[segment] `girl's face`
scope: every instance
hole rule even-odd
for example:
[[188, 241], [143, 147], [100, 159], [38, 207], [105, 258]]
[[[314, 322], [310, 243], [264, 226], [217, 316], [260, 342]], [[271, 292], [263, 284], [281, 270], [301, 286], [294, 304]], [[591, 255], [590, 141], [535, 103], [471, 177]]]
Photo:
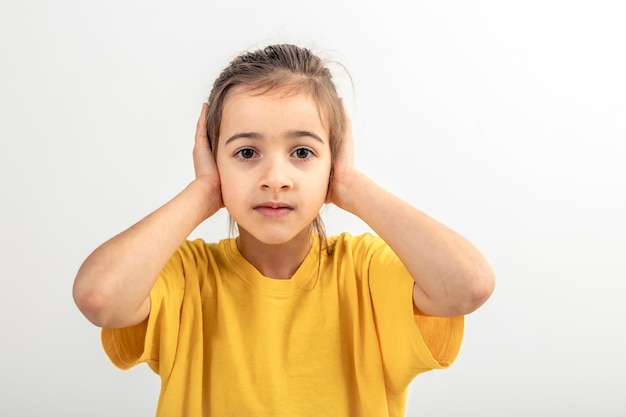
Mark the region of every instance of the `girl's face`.
[[221, 181], [222, 197], [225, 206], [240, 228], [260, 242], [268, 244], [278, 244], [287, 243], [307, 230], [319, 212], [326, 199], [331, 168], [331, 155], [329, 143], [329, 130], [320, 117], [316, 102], [306, 93], [286, 94], [282, 92], [271, 92], [260, 95], [241, 89], [234, 89], [225, 100], [220, 128], [219, 143], [216, 159]]

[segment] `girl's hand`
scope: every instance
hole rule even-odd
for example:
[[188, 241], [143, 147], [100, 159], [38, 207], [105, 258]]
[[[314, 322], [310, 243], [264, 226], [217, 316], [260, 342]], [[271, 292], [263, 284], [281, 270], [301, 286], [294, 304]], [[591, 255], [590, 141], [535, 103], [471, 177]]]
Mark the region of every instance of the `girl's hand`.
[[206, 120], [208, 107], [208, 103], [203, 103], [202, 110], [197, 123], [193, 153], [193, 161], [196, 180], [209, 186], [210, 192], [215, 193], [219, 196], [219, 207], [224, 207], [221, 197], [221, 186], [218, 169], [210, 145], [206, 128]]
[[344, 122], [344, 136], [340, 147], [335, 157], [333, 165], [333, 171], [330, 183], [329, 192], [329, 202], [334, 204], [341, 208], [346, 209], [353, 176], [356, 172], [354, 165], [354, 146], [351, 122], [344, 100], [341, 99], [343, 108]]

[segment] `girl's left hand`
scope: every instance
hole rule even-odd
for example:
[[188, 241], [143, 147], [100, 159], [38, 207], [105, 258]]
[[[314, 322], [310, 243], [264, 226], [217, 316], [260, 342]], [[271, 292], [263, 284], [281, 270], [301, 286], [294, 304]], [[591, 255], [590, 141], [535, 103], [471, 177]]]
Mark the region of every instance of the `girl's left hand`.
[[352, 131], [351, 120], [346, 107], [345, 101], [340, 98], [343, 107], [344, 125], [344, 134], [341, 145], [335, 157], [333, 165], [333, 171], [329, 187], [329, 193], [328, 202], [336, 205], [341, 208], [346, 208], [348, 194], [350, 189], [351, 178], [356, 171], [354, 167], [354, 144]]

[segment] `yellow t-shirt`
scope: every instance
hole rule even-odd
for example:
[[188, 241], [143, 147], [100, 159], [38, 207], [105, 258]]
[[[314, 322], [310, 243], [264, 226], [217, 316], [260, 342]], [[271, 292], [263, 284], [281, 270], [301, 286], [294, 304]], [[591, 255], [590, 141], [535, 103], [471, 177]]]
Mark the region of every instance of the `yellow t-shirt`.
[[463, 332], [463, 317], [439, 318], [416, 314], [412, 300], [413, 280], [397, 257], [380, 238], [367, 234], [354, 237], [349, 234], [328, 238], [332, 254], [320, 249], [316, 238], [311, 250], [291, 280], [275, 280], [263, 276], [239, 253], [234, 238], [210, 244], [200, 240], [185, 242], [167, 263], [151, 291], [151, 311], [148, 319], [142, 325], [121, 329], [103, 329], [102, 338], [104, 349], [114, 364], [123, 370], [145, 361], [161, 378], [161, 389], [157, 411], [157, 417], [246, 416], [404, 416], [408, 384], [421, 372], [448, 367], [458, 354]]

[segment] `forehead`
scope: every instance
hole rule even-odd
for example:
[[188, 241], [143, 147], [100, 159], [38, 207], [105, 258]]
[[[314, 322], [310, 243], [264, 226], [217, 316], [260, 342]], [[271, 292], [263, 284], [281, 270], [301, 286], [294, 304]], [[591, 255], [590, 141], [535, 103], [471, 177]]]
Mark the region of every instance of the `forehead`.
[[302, 89], [293, 89], [279, 88], [266, 91], [240, 87], [236, 87], [228, 93], [224, 102], [220, 126], [220, 136], [227, 131], [240, 129], [254, 131], [258, 129], [286, 128], [297, 129], [309, 129], [318, 131], [328, 137], [328, 128], [318, 104], [310, 93]]

